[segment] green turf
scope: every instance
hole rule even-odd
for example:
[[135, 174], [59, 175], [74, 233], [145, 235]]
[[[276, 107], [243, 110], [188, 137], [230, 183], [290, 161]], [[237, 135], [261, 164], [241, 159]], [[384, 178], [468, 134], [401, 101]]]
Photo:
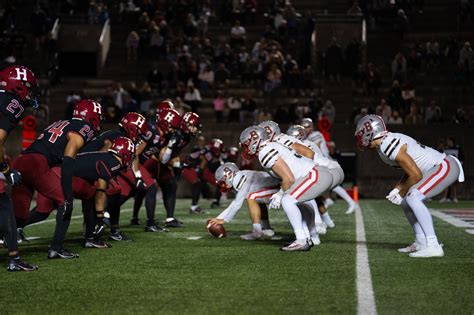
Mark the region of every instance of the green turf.
[[[227, 225], [228, 237], [220, 240], [213, 239], [204, 232], [205, 220], [219, 212], [211, 209], [204, 215], [192, 215], [188, 213], [189, 200], [178, 200], [176, 216], [187, 224], [186, 228], [158, 234], [144, 233], [141, 227], [129, 227], [130, 204], [126, 204], [122, 216], [123, 230], [133, 238], [135, 242], [113, 243], [113, 248], [102, 250], [80, 248], [82, 219], [73, 219], [66, 248], [80, 253], [80, 259], [68, 261], [46, 259], [47, 244], [54, 227], [54, 222], [29, 227], [26, 231], [28, 236], [40, 236], [41, 239], [20, 247], [24, 259], [40, 264], [41, 270], [31, 273], [9, 273], [0, 270], [0, 313], [57, 314], [99, 313], [228, 314], [276, 314], [355, 313], [357, 305], [355, 283], [355, 226], [354, 215], [344, 215], [345, 205], [339, 201], [330, 211], [337, 226], [322, 238], [323, 244], [307, 253], [283, 253], [277, 248], [292, 236], [282, 211], [271, 211], [271, 220], [276, 232], [284, 239], [264, 242], [243, 242], [237, 237], [251, 228], [245, 208], [240, 212], [233, 223]], [[472, 236], [435, 218], [441, 240], [445, 243], [446, 257], [441, 259], [414, 260], [396, 252], [396, 248], [412, 242], [411, 232], [402, 211], [385, 201], [363, 201], [363, 206], [372, 275], [378, 313], [471, 313], [474, 309], [473, 248]], [[159, 204], [158, 217], [163, 218], [163, 207]], [[202, 236], [198, 241], [187, 240], [192, 236]], [[5, 266], [5, 256], [0, 259], [0, 265]]]
[[[363, 209], [370, 264], [377, 307], [379, 314], [472, 314], [474, 310], [474, 235], [467, 234], [462, 228], [457, 228], [441, 220], [434, 218], [436, 231], [440, 242], [444, 244], [445, 258], [417, 259], [409, 258], [407, 254], [398, 253], [397, 248], [407, 246], [413, 242], [414, 236], [401, 208], [384, 201], [363, 202]], [[464, 207], [474, 208], [474, 203], [470, 202], [449, 205], [433, 202], [428, 205], [433, 208]]]

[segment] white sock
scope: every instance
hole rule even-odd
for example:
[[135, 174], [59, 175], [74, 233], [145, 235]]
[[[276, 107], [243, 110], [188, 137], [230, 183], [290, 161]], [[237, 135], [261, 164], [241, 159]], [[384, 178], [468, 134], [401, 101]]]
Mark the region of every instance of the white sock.
[[[427, 241], [425, 235], [423, 234], [416, 234], [416, 241], [421, 244], [423, 245], [427, 245]], [[420, 228], [421, 230], [421, 227]]]
[[253, 230], [253, 232], [261, 233], [262, 231], [262, 225], [257, 223], [258, 224], [252, 224]]
[[192, 205], [191, 208], [193, 211], [197, 209], [199, 206], [200, 205]]
[[297, 240], [301, 240], [305, 239], [305, 234], [304, 229], [302, 223], [302, 216], [300, 210], [297, 205], [297, 200], [290, 195], [284, 195], [282, 199], [282, 206], [292, 227], [295, 234]]
[[322, 216], [322, 220], [327, 224], [332, 221], [332, 220], [328, 212], [325, 213], [320, 216]]
[[333, 189], [333, 190], [337, 195], [343, 199], [351, 206], [355, 205], [355, 203], [354, 201], [343, 187], [339, 186], [338, 186]]
[[432, 217], [428, 209], [423, 202], [424, 196], [422, 193], [415, 189], [408, 194], [406, 198], [407, 203], [413, 211], [415, 215], [417, 220], [420, 225], [427, 240], [427, 245], [438, 245], [433, 223]]
[[271, 229], [270, 223], [268, 219], [263, 219], [265, 220], [261, 220], [262, 229]]
[[311, 236], [310, 233], [309, 229], [305, 220], [303, 218], [302, 222], [303, 230], [304, 230], [305, 238], [309, 238]]
[[308, 238], [316, 233], [316, 228], [314, 216], [314, 210], [310, 202], [304, 202], [303, 204], [299, 205], [303, 218], [303, 226], [305, 227], [305, 231], [307, 231], [307, 236]]

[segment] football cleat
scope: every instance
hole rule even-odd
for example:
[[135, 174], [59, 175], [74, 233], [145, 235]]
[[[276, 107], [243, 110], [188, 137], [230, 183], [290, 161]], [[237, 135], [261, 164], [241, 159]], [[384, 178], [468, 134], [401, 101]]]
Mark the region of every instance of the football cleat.
[[146, 231], [144, 232], [168, 232], [168, 230], [161, 227], [155, 223], [156, 224], [151, 225], [147, 225], [144, 230]]
[[24, 242], [29, 242], [24, 233], [24, 232], [23, 228], [17, 228], [17, 240], [18, 244], [20, 244]]
[[327, 232], [327, 227], [325, 223], [318, 223], [315, 225], [316, 231], [319, 235], [325, 235]]
[[115, 241], [132, 241], [132, 239], [130, 238], [125, 234], [118, 229], [112, 230], [109, 236], [108, 240]]
[[50, 248], [48, 251], [47, 259], [68, 259], [79, 258], [79, 254], [76, 254], [69, 251], [65, 249], [62, 249], [58, 251], [56, 251]]
[[20, 257], [16, 257], [18, 258], [9, 258], [7, 269], [7, 271], [11, 272], [20, 271], [33, 271], [38, 270], [39, 267], [36, 265], [27, 263], [27, 262], [21, 260]]
[[239, 236], [241, 240], [249, 241], [260, 240], [264, 240], [268, 238], [263, 232], [259, 232], [253, 231], [253, 232]]
[[132, 218], [130, 222], [130, 225], [138, 226], [141, 225], [141, 222], [139, 218]]
[[321, 244], [321, 242], [319, 236], [320, 235], [314, 235], [316, 236], [311, 236], [311, 239], [310, 237], [309, 242], [311, 247], [313, 246], [317, 246]]
[[83, 246], [84, 248], [88, 248], [90, 249], [94, 248], [101, 249], [106, 248], [110, 248], [113, 246], [109, 244], [99, 240], [97, 240], [93, 238], [89, 238], [84, 241]]
[[165, 227], [172, 228], [179, 228], [184, 227], [184, 226], [183, 222], [181, 222], [175, 219], [172, 220], [167, 222], [165, 222]]
[[308, 251], [312, 248], [311, 247], [307, 240], [306, 242], [305, 240], [304, 245], [297, 241], [295, 241], [285, 246], [280, 248], [281, 251], [291, 252], [292, 251]]
[[398, 252], [403, 253], [412, 253], [423, 249], [427, 246], [426, 245], [419, 243], [415, 241], [414, 243], [404, 248], [400, 248], [399, 247]]
[[265, 236], [269, 237], [273, 237], [275, 234], [274, 230], [270, 228], [271, 229], [263, 229], [262, 232]]
[[444, 253], [443, 249], [441, 245], [437, 245], [433, 246], [428, 246], [418, 251], [410, 253], [408, 257], [417, 258], [422, 258], [439, 257], [443, 257]]
[[190, 214], [202, 214], [205, 212], [203, 211], [202, 210], [198, 205], [198, 207], [194, 208], [196, 209], [190, 208]]
[[327, 219], [329, 220], [323, 220], [325, 221], [324, 223], [326, 224], [327, 228], [334, 228], [335, 226], [335, 224], [332, 219]]
[[220, 207], [220, 203], [216, 201], [213, 201], [211, 204], [211, 208], [219, 208]]
[[345, 213], [346, 214], [351, 214], [355, 212], [355, 210], [359, 208], [359, 205], [356, 203], [352, 203], [354, 204], [351, 204]]

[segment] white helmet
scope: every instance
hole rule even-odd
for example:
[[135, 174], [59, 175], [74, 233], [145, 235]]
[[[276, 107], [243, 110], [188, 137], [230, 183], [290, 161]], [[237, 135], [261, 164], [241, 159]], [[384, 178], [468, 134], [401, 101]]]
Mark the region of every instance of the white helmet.
[[258, 153], [262, 144], [267, 140], [268, 140], [268, 136], [265, 130], [257, 125], [253, 125], [243, 130], [240, 136], [240, 147], [243, 148], [242, 157], [247, 160], [253, 159]]
[[304, 128], [308, 128], [309, 127], [313, 128], [313, 120], [310, 118], [303, 118], [300, 125], [304, 127]]
[[221, 191], [222, 192], [226, 192], [232, 189], [233, 185], [232, 184], [234, 178], [239, 169], [235, 163], [227, 162], [222, 165], [216, 170], [215, 175], [216, 181]]
[[270, 141], [273, 141], [274, 137], [279, 135], [281, 132], [279, 126], [276, 122], [268, 120], [269, 121], [264, 121], [259, 124], [258, 126], [263, 128], [266, 132]]
[[294, 137], [299, 140], [302, 141], [306, 138], [306, 134], [305, 129], [303, 126], [299, 125], [293, 125], [289, 127], [286, 133], [288, 135]]
[[369, 147], [371, 142], [386, 135], [388, 132], [385, 125], [383, 118], [377, 115], [366, 115], [359, 120], [357, 124], [355, 134], [357, 146], [362, 150], [363, 150]]

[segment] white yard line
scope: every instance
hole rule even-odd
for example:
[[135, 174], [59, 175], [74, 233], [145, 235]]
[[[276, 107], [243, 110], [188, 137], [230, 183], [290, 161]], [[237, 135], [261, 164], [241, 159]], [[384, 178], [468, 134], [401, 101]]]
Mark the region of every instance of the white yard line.
[[431, 209], [430, 210], [431, 214], [436, 217], [443, 220], [448, 223], [456, 227], [465, 228], [474, 228], [474, 225], [468, 222], [466, 222], [453, 216], [449, 215], [437, 210]]
[[356, 226], [356, 239], [357, 245], [356, 268], [357, 304], [357, 313], [360, 315], [373, 315], [377, 314], [373, 288], [371, 274], [369, 265], [368, 254], [366, 243], [365, 229], [363, 220], [363, 216], [360, 208], [356, 208], [355, 212]]

